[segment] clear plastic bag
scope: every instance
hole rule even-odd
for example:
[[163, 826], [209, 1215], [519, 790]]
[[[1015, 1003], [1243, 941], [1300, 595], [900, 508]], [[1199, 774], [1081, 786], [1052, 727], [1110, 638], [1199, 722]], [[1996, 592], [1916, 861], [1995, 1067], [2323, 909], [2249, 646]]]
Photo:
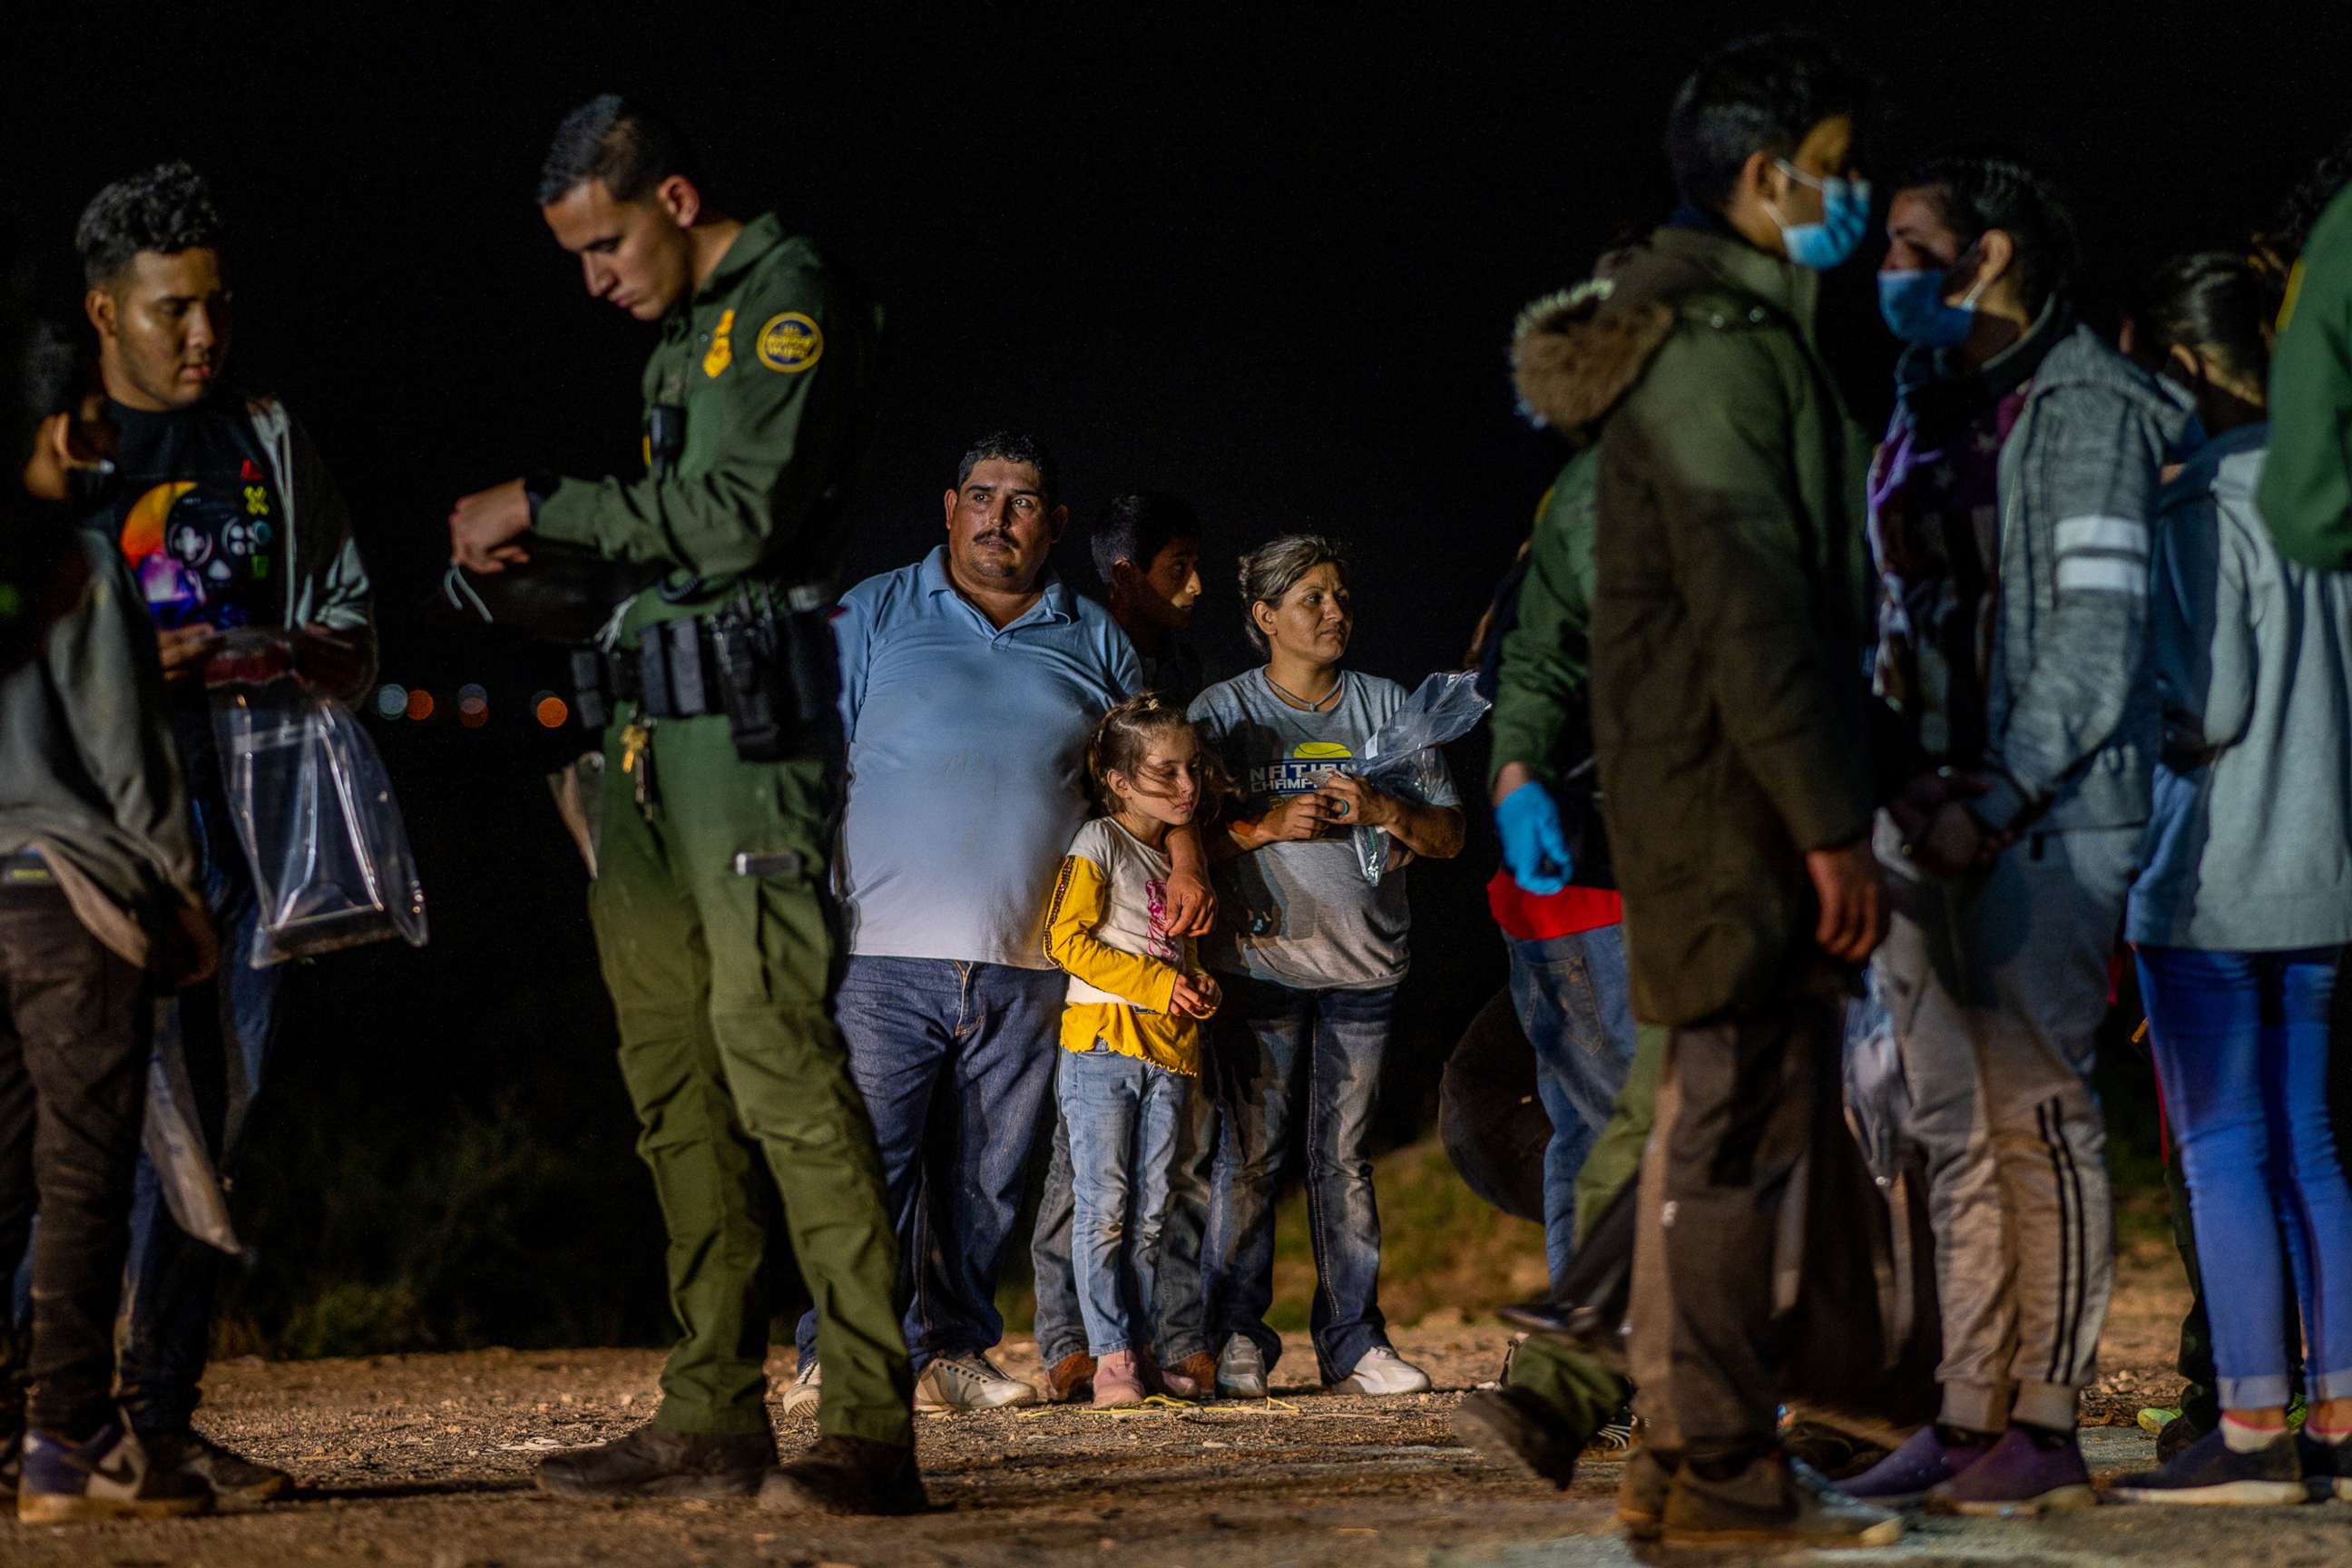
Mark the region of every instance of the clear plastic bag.
[[[1365, 744], [1362, 763], [1349, 772], [1383, 793], [1433, 805], [1451, 791], [1441, 747], [1472, 731], [1492, 705], [1476, 689], [1477, 670], [1465, 670], [1430, 675]], [[1353, 835], [1360, 868], [1370, 883], [1380, 883], [1389, 857], [1386, 829], [1358, 826]]]
[[403, 821], [380, 757], [355, 717], [345, 707], [288, 679], [262, 684], [215, 687], [212, 700], [214, 723], [233, 820], [253, 872], [262, 916], [247, 963], [254, 968], [397, 936], [420, 947], [427, 939], [425, 904]]

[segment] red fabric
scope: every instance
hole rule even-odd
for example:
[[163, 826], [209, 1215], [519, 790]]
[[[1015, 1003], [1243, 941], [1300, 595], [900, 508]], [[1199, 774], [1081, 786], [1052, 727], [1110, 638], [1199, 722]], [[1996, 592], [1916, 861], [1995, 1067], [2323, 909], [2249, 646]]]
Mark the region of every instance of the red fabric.
[[1520, 888], [1506, 868], [1497, 871], [1487, 886], [1490, 911], [1504, 933], [1517, 940], [1546, 940], [1617, 925], [1622, 922], [1622, 900], [1615, 890], [1570, 886], [1552, 894], [1530, 894]]

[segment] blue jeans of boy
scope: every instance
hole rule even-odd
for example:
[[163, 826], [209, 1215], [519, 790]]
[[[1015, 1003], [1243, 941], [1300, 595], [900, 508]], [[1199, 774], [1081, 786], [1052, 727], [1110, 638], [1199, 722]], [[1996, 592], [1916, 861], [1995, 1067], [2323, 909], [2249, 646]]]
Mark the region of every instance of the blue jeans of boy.
[[2352, 1397], [2352, 1195], [2334, 1140], [2328, 1102], [2329, 1011], [2340, 952], [2335, 948], [2250, 953], [2143, 946], [2138, 964], [2166, 1105], [2186, 1177], [2212, 1332], [2220, 1403], [2226, 1409], [2257, 1409], [2287, 1405], [2291, 1381], [2280, 1324], [2290, 1315], [2289, 1283], [2304, 1310], [2306, 1393], [2312, 1401]]
[[1072, 1163], [1074, 1207], [1071, 1255], [1087, 1352], [1098, 1358], [1150, 1342], [1159, 1289], [1162, 1228], [1193, 1085], [1191, 1078], [1098, 1046], [1085, 1054], [1066, 1052], [1058, 1067], [1056, 1093]]
[[1509, 985], [1514, 1009], [1536, 1057], [1538, 1095], [1553, 1128], [1543, 1163], [1545, 1247], [1549, 1275], [1555, 1284], [1563, 1279], [1574, 1256], [1576, 1183], [1591, 1146], [1611, 1116], [1633, 1059], [1636, 1032], [1630, 1008], [1630, 979], [1621, 926], [1612, 926], [1547, 939], [1507, 939], [1510, 960]]
[[[1161, 1366], [1172, 1366], [1209, 1348], [1202, 1271], [1219, 1122], [1213, 1096], [1197, 1085], [1186, 1098], [1160, 1231], [1160, 1251], [1150, 1332], [1151, 1352]], [[1049, 1370], [1068, 1356], [1086, 1352], [1087, 1339], [1072, 1259], [1075, 1200], [1067, 1120], [1056, 1118], [1051, 1156], [1031, 1246], [1035, 1295], [1034, 1331], [1043, 1363]]]
[[[288, 964], [252, 969], [247, 960], [262, 917], [244, 848], [237, 841], [214, 756], [190, 751], [187, 768], [202, 884], [222, 947], [218, 972], [210, 981], [182, 993], [163, 1014], [163, 1029], [177, 1033], [202, 1129], [216, 1170], [226, 1175], [233, 1168], [276, 1032]], [[126, 1322], [121, 1357], [121, 1404], [135, 1427], [144, 1434], [184, 1429], [199, 1401], [223, 1253], [181, 1230], [164, 1200], [156, 1169], [142, 1149], [136, 1172], [125, 1286]]]
[[1346, 1377], [1369, 1349], [1388, 1343], [1378, 1298], [1380, 1226], [1367, 1142], [1377, 1108], [1381, 1067], [1393, 1020], [1398, 988], [1305, 990], [1237, 975], [1226, 975], [1213, 1083], [1223, 1124], [1207, 1248], [1209, 1314], [1217, 1343], [1236, 1333], [1254, 1341], [1270, 1371], [1280, 1355], [1280, 1337], [1265, 1321], [1271, 1305], [1276, 1194], [1286, 1169], [1293, 1121], [1303, 1119], [1308, 1218], [1318, 1279], [1309, 1318], [1319, 1371], [1326, 1384]]
[[[918, 1371], [934, 1357], [987, 1352], [1002, 1338], [1003, 1322], [993, 1300], [1001, 1266], [1024, 1194], [1031, 1151], [1048, 1108], [1066, 976], [1061, 971], [958, 961], [856, 955], [848, 960], [835, 1001], [836, 1019], [848, 1046], [851, 1072], [871, 1116], [900, 1250], [907, 1345]], [[803, 1365], [815, 1359], [815, 1314], [801, 1320], [797, 1339]]]

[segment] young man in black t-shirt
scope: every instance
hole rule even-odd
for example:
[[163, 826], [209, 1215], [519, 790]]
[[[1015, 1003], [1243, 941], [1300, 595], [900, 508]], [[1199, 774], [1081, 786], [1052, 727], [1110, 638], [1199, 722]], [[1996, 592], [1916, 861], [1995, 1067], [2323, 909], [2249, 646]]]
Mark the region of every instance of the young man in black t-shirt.
[[[283, 966], [253, 969], [245, 962], [260, 917], [249, 868], [232, 826], [212, 734], [205, 669], [232, 631], [248, 626], [284, 634], [283, 663], [294, 677], [339, 698], [355, 698], [371, 681], [373, 658], [372, 596], [342, 502], [305, 435], [277, 401], [227, 391], [223, 384], [233, 325], [221, 221], [207, 182], [184, 163], [169, 163], [112, 184], [93, 198], [76, 229], [110, 414], [120, 433], [117, 478], [91, 521], [117, 540], [152, 616], [189, 796], [204, 893], [221, 934], [224, 956], [218, 978], [184, 994], [164, 1027], [177, 1030], [215, 1160], [225, 1168], [234, 1155], [277, 1022]], [[222, 1498], [249, 1501], [282, 1493], [290, 1478], [219, 1448], [193, 1429], [220, 1255], [180, 1231], [162, 1200], [152, 1169], [142, 1163], [128, 1279], [130, 1307], [121, 1364], [122, 1407], [152, 1455], [204, 1479]]]

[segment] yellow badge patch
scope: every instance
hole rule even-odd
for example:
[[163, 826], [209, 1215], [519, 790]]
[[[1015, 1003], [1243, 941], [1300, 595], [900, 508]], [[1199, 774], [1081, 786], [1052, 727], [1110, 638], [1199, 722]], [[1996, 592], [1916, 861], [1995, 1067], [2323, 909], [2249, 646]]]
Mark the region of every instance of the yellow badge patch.
[[701, 363], [707, 377], [717, 378], [731, 362], [730, 332], [735, 312], [731, 308], [723, 312], [714, 333], [712, 342]]
[[795, 374], [816, 365], [824, 351], [824, 334], [811, 317], [798, 311], [787, 311], [771, 318], [761, 329], [756, 344], [759, 360], [772, 371]]

